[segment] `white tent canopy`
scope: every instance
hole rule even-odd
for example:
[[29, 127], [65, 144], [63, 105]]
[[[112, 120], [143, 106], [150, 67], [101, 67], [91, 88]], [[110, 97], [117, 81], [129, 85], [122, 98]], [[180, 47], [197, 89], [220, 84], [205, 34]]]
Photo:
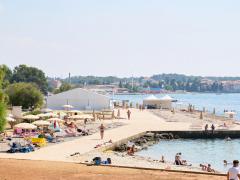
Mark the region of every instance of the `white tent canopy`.
[[164, 96], [163, 98], [159, 98], [153, 95], [150, 95], [150, 96], [144, 99], [143, 101], [143, 105], [147, 107], [148, 108], [164, 109], [171, 109], [172, 107], [172, 101], [173, 99], [169, 96]]
[[175, 100], [174, 99], [168, 95], [167, 95], [163, 97], [159, 100], [171, 101]]
[[144, 101], [158, 100], [160, 99], [156, 97], [157, 96], [151, 95], [144, 99]]

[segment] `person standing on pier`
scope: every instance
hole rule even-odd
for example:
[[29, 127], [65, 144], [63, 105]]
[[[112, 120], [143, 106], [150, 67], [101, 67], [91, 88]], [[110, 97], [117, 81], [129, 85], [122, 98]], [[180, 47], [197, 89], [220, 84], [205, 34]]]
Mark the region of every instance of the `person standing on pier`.
[[212, 133], [214, 133], [215, 128], [214, 124], [212, 124], [211, 129], [212, 129]]
[[129, 121], [131, 117], [131, 111], [128, 109], [127, 113], [128, 119]]
[[205, 130], [207, 133], [208, 129], [208, 124], [206, 124], [205, 126]]

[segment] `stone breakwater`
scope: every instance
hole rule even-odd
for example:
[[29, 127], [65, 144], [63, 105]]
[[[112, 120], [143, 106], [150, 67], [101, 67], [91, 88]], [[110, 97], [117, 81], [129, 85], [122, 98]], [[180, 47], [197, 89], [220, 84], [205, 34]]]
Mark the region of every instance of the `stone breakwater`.
[[200, 130], [202, 131], [171, 131], [147, 132], [144, 134], [134, 138], [130, 139], [128, 139], [128, 142], [126, 141], [114, 147], [113, 150], [119, 152], [126, 152], [128, 148], [129, 144], [128, 143], [130, 142], [134, 144], [137, 150], [138, 151], [142, 151], [140, 150], [146, 149], [150, 146], [151, 146], [157, 143], [161, 140], [165, 140], [180, 139], [180, 138], [185, 139], [213, 139], [220, 138], [218, 139], [235, 138], [240, 138], [240, 131], [238, 130], [226, 130], [208, 131], [204, 131]]
[[177, 135], [173, 136], [175, 135], [172, 133], [164, 133], [152, 132], [148, 132], [142, 136], [129, 140], [129, 142], [127, 142], [121, 144], [113, 148], [115, 149], [112, 150], [119, 152], [126, 152], [129, 146], [128, 143], [130, 142], [134, 144], [137, 150], [140, 151], [144, 149], [147, 149], [148, 147], [153, 145], [159, 142], [159, 141], [165, 139], [163, 140], [179, 139], [179, 136]]

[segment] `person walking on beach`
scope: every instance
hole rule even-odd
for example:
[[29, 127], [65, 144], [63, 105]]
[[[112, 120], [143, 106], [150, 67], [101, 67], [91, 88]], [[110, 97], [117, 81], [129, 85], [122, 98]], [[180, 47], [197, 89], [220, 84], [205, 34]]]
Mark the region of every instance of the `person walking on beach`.
[[228, 170], [227, 176], [227, 180], [239, 180], [240, 179], [240, 175], [239, 162], [238, 160], [234, 160], [233, 163], [233, 167]]
[[130, 120], [131, 116], [131, 111], [129, 109], [127, 112], [128, 120]]
[[105, 128], [103, 124], [101, 124], [99, 128], [100, 130], [101, 141], [103, 139], [104, 135]]

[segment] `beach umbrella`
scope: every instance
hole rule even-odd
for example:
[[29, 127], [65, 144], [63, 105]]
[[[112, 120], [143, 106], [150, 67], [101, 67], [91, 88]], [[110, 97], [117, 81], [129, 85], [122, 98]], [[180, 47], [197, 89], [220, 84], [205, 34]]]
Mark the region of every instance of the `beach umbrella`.
[[73, 108], [75, 108], [71, 105], [67, 104], [68, 105], [63, 105], [63, 108], [67, 110], [68, 111]]
[[40, 119], [40, 117], [36, 115], [27, 115], [22, 117], [24, 118], [22, 119], [30, 120], [31, 123], [31, 120], [36, 120]]
[[9, 117], [13, 118], [15, 116], [12, 114], [8, 114], [8, 118]]
[[85, 114], [81, 114], [83, 115], [74, 115], [69, 117], [69, 119], [93, 119], [93, 116], [91, 115]]
[[37, 116], [41, 118], [47, 117], [46, 114], [42, 113], [44, 114], [38, 114]]
[[47, 108], [43, 108], [45, 109], [41, 109], [41, 112], [48, 113], [48, 112], [52, 112], [54, 110]]
[[47, 119], [47, 121], [54, 122], [65, 122], [65, 121], [59, 118], [49, 118], [51, 119]]
[[16, 120], [9, 116], [5, 119], [9, 122], [15, 122]]
[[39, 119], [39, 116], [35, 115], [25, 115], [27, 116], [23, 116], [23, 119], [31, 120], [35, 120]]
[[34, 125], [29, 123], [21, 123], [16, 125], [15, 124], [14, 128], [25, 129], [35, 129], [38, 127]]
[[49, 112], [51, 113], [39, 114], [38, 115], [38, 116], [43, 118], [46, 117], [56, 117], [58, 116], [54, 113], [53, 113]]
[[50, 124], [50, 122], [42, 120], [39, 120], [32, 123], [33, 124], [37, 126], [49, 126]]
[[54, 115], [55, 114], [58, 116], [66, 116], [68, 114], [62, 111], [54, 111]]
[[82, 111], [76, 110], [70, 110], [72, 111], [68, 111], [68, 113], [82, 113]]

